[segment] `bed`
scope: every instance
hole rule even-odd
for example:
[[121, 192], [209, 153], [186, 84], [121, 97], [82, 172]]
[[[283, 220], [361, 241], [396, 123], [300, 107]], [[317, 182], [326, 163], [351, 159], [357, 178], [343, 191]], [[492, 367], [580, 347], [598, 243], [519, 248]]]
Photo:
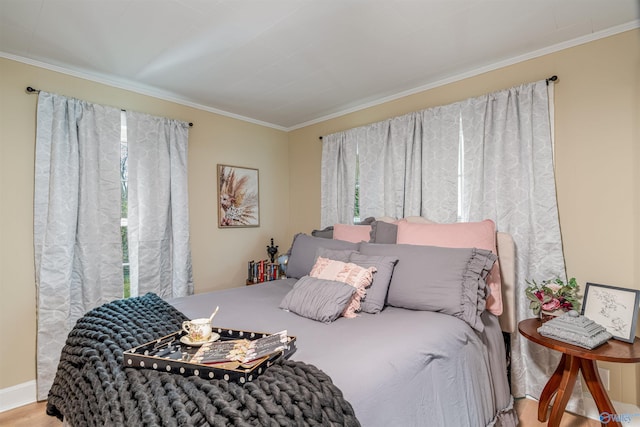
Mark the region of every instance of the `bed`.
[[[103, 392], [113, 403], [71, 407], [68, 402], [79, 397], [73, 389], [81, 381], [68, 378], [88, 375], [81, 359], [85, 352], [81, 341], [68, 341], [49, 399], [47, 413], [77, 424], [91, 425], [114, 415], [95, 415], [96, 410], [116, 413], [113, 424], [130, 425], [121, 414], [137, 404], [168, 406], [170, 391], [153, 404], [153, 384], [168, 390], [194, 388], [205, 390], [198, 404], [184, 404], [190, 392], [183, 393], [175, 415], [135, 415], [149, 425], [296, 425], [431, 426], [516, 426], [517, 422], [507, 376], [507, 356], [502, 334], [513, 330], [513, 310], [509, 300], [513, 278], [513, 244], [508, 235], [493, 232], [493, 251], [470, 246], [467, 242], [438, 242], [442, 245], [397, 243], [407, 231], [397, 224], [395, 243], [384, 243], [386, 223], [369, 225], [370, 242], [353, 242], [360, 237], [338, 235], [328, 239], [304, 234], [296, 235], [289, 252], [286, 279], [168, 300], [168, 308], [141, 310], [150, 316], [136, 327], [129, 331], [103, 324], [103, 313], [79, 324], [92, 331], [74, 333], [86, 337], [102, 336], [103, 350], [111, 355], [85, 388], [98, 389], [113, 381], [116, 385]], [[122, 348], [156, 338], [178, 326], [183, 318], [208, 317], [216, 306], [221, 307], [214, 321], [215, 327], [276, 332], [286, 329], [288, 334], [296, 337], [296, 350], [289, 360], [269, 368], [252, 386], [194, 379], [194, 384], [175, 385], [186, 380], [179, 375], [119, 366]], [[324, 277], [340, 262], [372, 272], [365, 296], [360, 298], [358, 286]], [[491, 291], [487, 283], [496, 260], [495, 252], [500, 255], [502, 314], [497, 317], [485, 305]], [[249, 412], [247, 401], [253, 399], [284, 407], [294, 415], [279, 413], [268, 418], [263, 407], [246, 419], [236, 414]], [[106, 309], [117, 322], [130, 324], [128, 312], [110, 306]], [[318, 409], [318, 418], [300, 416], [310, 411], [307, 407]], [[130, 382], [148, 384], [133, 394]], [[80, 412], [93, 412], [94, 421], [83, 420]], [[233, 412], [235, 418], [217, 418], [225, 410]], [[421, 294], [425, 281], [434, 283], [426, 294]], [[225, 395], [225, 407], [215, 405], [220, 395]], [[73, 353], [73, 359], [64, 363], [66, 353]], [[114, 339], [106, 329], [119, 330]], [[321, 260], [325, 260], [326, 268], [318, 273]], [[199, 412], [206, 406], [209, 418]], [[93, 352], [85, 360], [98, 358]], [[254, 397], [267, 391], [268, 397]], [[127, 398], [138, 403], [121, 402]], [[378, 239], [373, 237], [377, 225]], [[417, 233], [411, 227], [409, 236]], [[309, 383], [317, 385], [312, 392]]]

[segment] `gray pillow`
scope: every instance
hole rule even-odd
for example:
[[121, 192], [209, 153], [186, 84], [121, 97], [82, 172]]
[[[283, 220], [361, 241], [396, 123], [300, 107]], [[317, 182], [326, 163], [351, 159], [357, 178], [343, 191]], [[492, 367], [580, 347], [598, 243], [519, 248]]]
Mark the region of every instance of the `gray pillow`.
[[390, 283], [394, 268], [398, 260], [398, 257], [392, 256], [375, 256], [365, 255], [358, 253], [353, 253], [348, 261], [364, 268], [372, 267], [376, 267], [376, 271], [373, 276], [373, 282], [366, 290], [366, 296], [361, 301], [361, 311], [374, 314], [379, 313], [384, 307]]
[[355, 225], [369, 225], [375, 222], [375, 217], [368, 217], [363, 220], [355, 223]]
[[[314, 237], [319, 237], [329, 239], [333, 239], [334, 226], [328, 226], [323, 229], [319, 230], [320, 229], [315, 229], [310, 233]], [[355, 224], [358, 225], [367, 225], [371, 224], [375, 222], [375, 217], [368, 217], [362, 221]], [[388, 243], [395, 243], [395, 239], [394, 241]], [[383, 242], [386, 243], [388, 242]]]
[[356, 292], [356, 288], [345, 283], [341, 282], [315, 278], [308, 276], [304, 276], [297, 281], [292, 290], [287, 293], [281, 302], [279, 307], [310, 319], [327, 323], [335, 320], [341, 315], [348, 304], [352, 296]]
[[386, 303], [393, 306], [411, 309], [441, 312], [462, 319], [477, 331], [483, 332], [484, 326], [480, 316], [485, 309], [488, 290], [485, 279], [497, 257], [489, 251], [473, 248], [448, 248], [400, 244], [378, 244], [362, 243], [360, 251], [364, 254], [375, 255], [397, 256], [398, 260], [392, 276]]
[[376, 221], [371, 224], [370, 241], [372, 243], [376, 243], [395, 244], [397, 240], [397, 234], [398, 226], [395, 224], [389, 223], [382, 221]]
[[323, 238], [332, 239], [333, 237], [333, 232], [334, 228], [333, 226], [329, 226], [321, 230], [317, 230], [317, 229], [312, 231], [311, 235], [315, 237], [319, 237]]
[[360, 244], [340, 240], [328, 239], [310, 236], [302, 233], [295, 235], [290, 251], [290, 255], [287, 265], [287, 277], [300, 278], [309, 274], [315, 263], [317, 250], [322, 247], [323, 248], [337, 250], [358, 250]]
[[330, 249], [322, 247], [319, 247], [316, 252], [316, 256], [314, 262], [314, 266], [318, 257], [322, 257], [328, 259], [335, 260], [347, 263], [350, 262], [350, 256], [358, 252], [354, 250], [338, 250]]

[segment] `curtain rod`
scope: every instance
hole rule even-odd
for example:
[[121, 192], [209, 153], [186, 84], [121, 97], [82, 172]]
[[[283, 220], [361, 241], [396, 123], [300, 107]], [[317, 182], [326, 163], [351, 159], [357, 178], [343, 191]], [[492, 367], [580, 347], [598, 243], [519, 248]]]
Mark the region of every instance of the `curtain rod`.
[[[557, 75], [553, 75], [550, 77], [545, 79], [546, 84], [548, 87], [549, 83], [550, 82], [555, 82], [558, 80], [558, 76]], [[323, 140], [323, 136], [319, 136], [319, 140]]]
[[[30, 86], [29, 85], [26, 89], [26, 93], [27, 92], [31, 94], [32, 93], [36, 93], [36, 94], [40, 92], [40, 90], [38, 89], [36, 89]], [[189, 127], [193, 127], [193, 123], [190, 122], [188, 123]], [[127, 110], [121, 109], [121, 111], [125, 111]]]

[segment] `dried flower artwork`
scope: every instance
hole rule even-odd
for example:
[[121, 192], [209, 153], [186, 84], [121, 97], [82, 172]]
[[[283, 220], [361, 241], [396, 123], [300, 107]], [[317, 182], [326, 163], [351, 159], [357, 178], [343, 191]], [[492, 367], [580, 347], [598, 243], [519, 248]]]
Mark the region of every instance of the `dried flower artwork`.
[[221, 228], [234, 227], [252, 227], [259, 226], [259, 201], [258, 170], [254, 169], [218, 164], [218, 202], [219, 218], [218, 225]]

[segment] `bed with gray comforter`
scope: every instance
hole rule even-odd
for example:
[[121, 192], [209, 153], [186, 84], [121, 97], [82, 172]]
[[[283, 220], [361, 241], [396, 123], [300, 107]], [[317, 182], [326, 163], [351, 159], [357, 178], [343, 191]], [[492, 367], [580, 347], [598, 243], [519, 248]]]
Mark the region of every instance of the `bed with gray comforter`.
[[297, 350], [290, 358], [316, 366], [327, 374], [352, 406], [361, 425], [366, 427], [411, 426], [516, 426], [517, 422], [506, 376], [505, 348], [497, 317], [483, 312], [484, 333], [478, 333], [462, 320], [443, 313], [387, 307], [378, 314], [361, 313], [353, 319], [341, 317], [330, 323], [319, 322], [279, 309], [280, 303], [298, 279], [287, 279], [170, 300], [172, 305], [191, 318], [207, 317], [217, 305], [221, 307], [213, 323], [216, 327], [275, 332], [286, 329], [289, 335], [297, 336]]

